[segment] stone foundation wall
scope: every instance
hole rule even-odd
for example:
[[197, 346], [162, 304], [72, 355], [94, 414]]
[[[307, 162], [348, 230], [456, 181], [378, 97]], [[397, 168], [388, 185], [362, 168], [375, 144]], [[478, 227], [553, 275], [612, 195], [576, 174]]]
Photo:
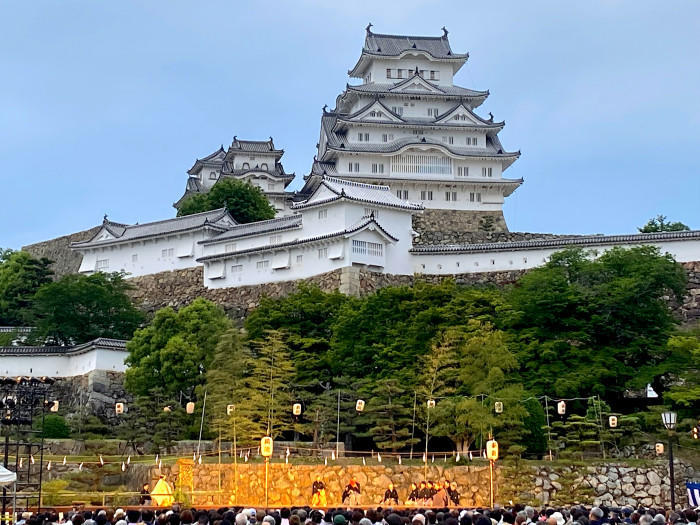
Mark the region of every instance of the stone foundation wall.
[[508, 230], [502, 211], [473, 211], [426, 209], [422, 213], [413, 216], [413, 228], [418, 234], [415, 244], [457, 244], [470, 242], [471, 234], [475, 232], [507, 232]]
[[54, 272], [54, 280], [55, 280], [65, 275], [77, 273], [79, 269], [82, 259], [82, 255], [73, 251], [69, 248], [70, 243], [86, 240], [94, 236], [102, 226], [95, 226], [95, 227], [75, 233], [25, 246], [21, 248], [37, 258], [45, 257], [53, 261], [52, 268]]
[[[524, 462], [517, 465], [498, 463], [495, 472], [495, 501], [502, 504], [511, 501], [536, 505], [604, 504], [613, 507], [627, 505], [670, 505], [670, 487], [665, 460], [647, 462], [644, 466], [632, 466], [623, 462], [594, 465], [565, 465], [558, 463], [550, 465], [540, 465]], [[361, 505], [378, 505], [389, 482], [394, 482], [402, 504], [410, 491], [410, 483], [424, 479], [424, 466], [388, 465], [297, 465], [272, 462], [269, 467], [269, 502], [271, 506], [302, 506], [310, 503], [312, 482], [319, 475], [326, 485], [329, 506], [339, 506], [343, 489], [352, 477], [356, 479], [362, 488]], [[234, 504], [256, 506], [264, 503], [265, 465], [261, 464], [242, 463], [237, 466], [238, 483], [234, 474], [236, 469], [232, 464], [216, 465], [210, 464], [196, 465], [190, 460], [179, 460], [173, 471], [179, 485], [184, 492], [192, 494], [192, 502], [196, 505]], [[485, 506], [489, 505], [489, 478], [488, 465], [484, 460], [467, 465], [452, 466], [433, 464], [428, 465], [427, 478], [435, 480], [449, 479], [457, 482], [461, 497], [460, 505], [466, 507]], [[684, 501], [684, 482], [697, 474], [689, 465], [676, 462], [676, 495], [679, 502]]]
[[73, 414], [80, 413], [94, 415], [107, 423], [118, 423], [118, 418], [114, 408], [116, 402], [127, 402], [127, 407], [133, 398], [126, 391], [124, 387], [124, 373], [101, 370], [95, 370], [85, 375], [57, 379], [51, 387], [51, 392], [60, 402], [61, 413]]

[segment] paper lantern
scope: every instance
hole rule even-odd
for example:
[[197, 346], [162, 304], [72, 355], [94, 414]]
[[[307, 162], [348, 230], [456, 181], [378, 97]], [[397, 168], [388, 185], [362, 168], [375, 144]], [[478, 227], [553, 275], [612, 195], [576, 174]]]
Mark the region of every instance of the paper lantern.
[[293, 408], [292, 412], [294, 416], [298, 416], [301, 415], [302, 409], [302, 405], [299, 403], [295, 403], [293, 406]]
[[562, 400], [557, 403], [557, 411], [559, 415], [564, 415], [566, 412], [566, 405], [565, 401]]
[[610, 416], [609, 417], [609, 424], [610, 428], [616, 428], [618, 424], [618, 420], [617, 416], [612, 415]]
[[655, 450], [657, 455], [662, 455], [664, 452], [664, 444], [662, 443], [656, 443], [655, 446]]
[[494, 407], [495, 413], [500, 414], [503, 412], [503, 402], [497, 401], [494, 403]]
[[364, 409], [365, 405], [365, 401], [361, 399], [358, 399], [356, 402], [356, 407], [355, 407], [357, 412], [362, 412]]
[[189, 414], [193, 414], [195, 409], [195, 403], [191, 401], [186, 404], [186, 413]]
[[235, 405], [231, 404], [230, 404], [226, 406], [226, 412], [227, 416], [229, 416], [233, 414], [235, 410]]
[[499, 453], [498, 445], [497, 441], [493, 440], [487, 440], [486, 447], [486, 456], [488, 460], [495, 461], [498, 459]]
[[260, 452], [262, 456], [268, 458], [272, 456], [273, 452], [273, 440], [270, 436], [266, 436], [261, 439], [260, 446]]
[[125, 410], [125, 406], [124, 403], [120, 402], [119, 402], [115, 404], [115, 413], [118, 415], [123, 414]]
[[436, 403], [434, 399], [429, 399], [427, 402], [427, 408], [434, 408]]

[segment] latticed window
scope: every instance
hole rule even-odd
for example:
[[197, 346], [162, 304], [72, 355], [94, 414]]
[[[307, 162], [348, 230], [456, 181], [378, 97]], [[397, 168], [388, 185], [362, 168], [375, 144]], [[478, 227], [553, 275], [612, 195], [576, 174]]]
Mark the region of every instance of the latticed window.
[[352, 239], [352, 251], [354, 254], [363, 255], [377, 256], [378, 257], [383, 255], [383, 245], [380, 243], [369, 242], [369, 241], [356, 240]]
[[392, 156], [391, 167], [393, 173], [402, 174], [452, 174], [452, 159], [448, 157], [440, 155], [406, 153]]

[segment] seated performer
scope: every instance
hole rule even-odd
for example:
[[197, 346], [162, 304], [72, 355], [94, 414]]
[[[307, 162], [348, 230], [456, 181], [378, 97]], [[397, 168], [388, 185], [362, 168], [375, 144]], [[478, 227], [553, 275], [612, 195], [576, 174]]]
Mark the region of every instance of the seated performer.
[[321, 479], [320, 476], [316, 476], [316, 478], [312, 485], [312, 500], [311, 505], [314, 507], [325, 507], [327, 504], [327, 498], [326, 494], [325, 485]]
[[418, 501], [424, 504], [428, 500], [432, 500], [432, 496], [428, 487], [426, 481], [421, 481], [418, 491]]
[[360, 484], [353, 478], [346, 487], [342, 495], [342, 502], [349, 506], [356, 506], [360, 505], [360, 499], [361, 493]]
[[387, 490], [385, 491], [383, 501], [382, 499], [381, 504], [391, 504], [398, 505], [398, 495], [397, 491], [394, 486], [394, 484], [390, 482]]
[[150, 491], [150, 487], [148, 483], [144, 483], [141, 490], [140, 495], [139, 501], [140, 505], [151, 505], [152, 501]]
[[418, 487], [415, 483], [411, 483], [410, 487], [410, 491], [406, 501], [407, 501], [407, 504], [414, 505], [416, 504], [419, 498], [419, 491]]
[[452, 481], [448, 490], [448, 494], [453, 505], [458, 506], [460, 505], [460, 498], [461, 496], [458, 490], [456, 481]]

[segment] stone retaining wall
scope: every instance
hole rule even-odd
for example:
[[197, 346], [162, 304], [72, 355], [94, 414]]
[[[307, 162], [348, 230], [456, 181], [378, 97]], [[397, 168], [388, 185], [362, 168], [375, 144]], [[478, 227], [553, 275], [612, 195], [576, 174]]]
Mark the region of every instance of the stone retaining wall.
[[[665, 460], [646, 462], [644, 466], [634, 466], [621, 462], [596, 465], [563, 465], [559, 463], [539, 465], [524, 461], [517, 465], [498, 463], [494, 473], [495, 502], [506, 503], [510, 501], [536, 505], [566, 505], [577, 504], [619, 506], [627, 505], [668, 506], [670, 502], [670, 488]], [[424, 466], [388, 465], [296, 465], [271, 462], [269, 472], [269, 501], [271, 506], [300, 506], [310, 504], [311, 486], [317, 475], [326, 483], [329, 506], [339, 505], [344, 486], [353, 478], [359, 482], [362, 489], [362, 505], [375, 505], [379, 503], [389, 482], [394, 482], [402, 504], [410, 491], [410, 483], [424, 479]], [[179, 460], [172, 473], [184, 492], [191, 493], [194, 505], [224, 504], [261, 505], [264, 501], [265, 465], [258, 464], [193, 465], [192, 460]], [[466, 507], [485, 506], [489, 504], [489, 479], [488, 464], [483, 460], [466, 465], [444, 465], [432, 464], [428, 466], [427, 478], [434, 480], [448, 479], [457, 482], [461, 496], [460, 504]], [[684, 482], [696, 475], [693, 467], [676, 461], [676, 502], [684, 502]], [[237, 467], [238, 484], [233, 475]]]
[[21, 248], [37, 258], [45, 257], [53, 261], [51, 267], [54, 272], [54, 280], [69, 274], [74, 274], [78, 272], [82, 259], [82, 255], [72, 251], [69, 247], [70, 243], [86, 240], [94, 236], [102, 226], [96, 226], [92, 228], [71, 234], [25, 246]]
[[426, 209], [421, 213], [413, 216], [413, 228], [418, 234], [415, 244], [458, 244], [470, 242], [471, 234], [475, 232], [507, 232], [508, 230], [502, 211], [473, 211]]

